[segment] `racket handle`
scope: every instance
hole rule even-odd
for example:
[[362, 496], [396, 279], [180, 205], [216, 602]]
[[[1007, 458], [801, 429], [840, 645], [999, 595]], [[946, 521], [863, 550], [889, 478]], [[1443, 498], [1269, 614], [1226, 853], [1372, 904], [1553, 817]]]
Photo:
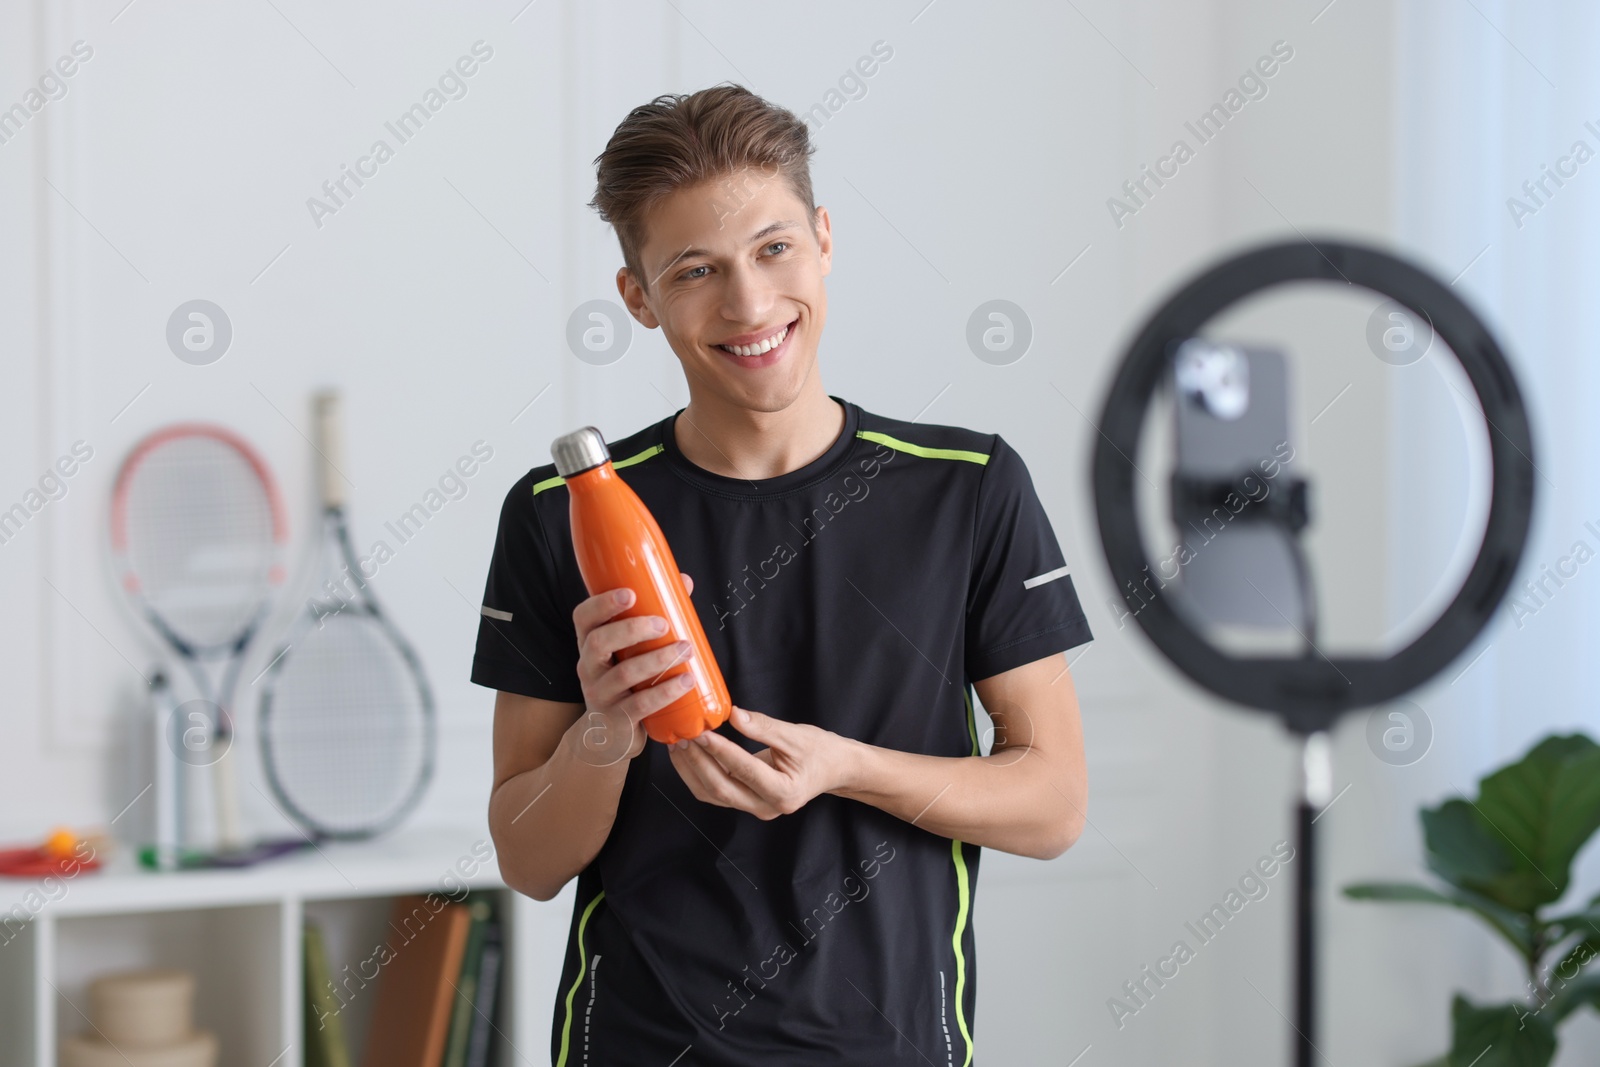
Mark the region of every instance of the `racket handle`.
[[218, 848], [224, 850], [241, 848], [244, 843], [238, 799], [237, 785], [231, 748], [212, 765], [213, 783], [216, 793], [217, 837]]
[[316, 447], [320, 454], [319, 481], [322, 502], [325, 508], [341, 508], [345, 502], [344, 480], [341, 471], [344, 464], [343, 443], [340, 421], [340, 398], [337, 391], [325, 390], [316, 394], [313, 401]]
[[149, 698], [153, 741], [156, 812], [153, 850], [159, 870], [175, 869], [177, 854], [183, 842], [182, 820], [180, 813], [182, 800], [181, 777], [183, 766], [177, 759], [173, 748], [175, 728], [174, 715], [175, 707], [166, 675], [159, 668], [151, 673]]

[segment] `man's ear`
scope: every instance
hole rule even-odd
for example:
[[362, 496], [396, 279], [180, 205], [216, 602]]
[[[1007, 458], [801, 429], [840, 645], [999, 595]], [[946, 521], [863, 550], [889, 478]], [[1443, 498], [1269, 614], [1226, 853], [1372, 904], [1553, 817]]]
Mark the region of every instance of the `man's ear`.
[[821, 264], [821, 272], [825, 277], [831, 270], [831, 259], [833, 248], [831, 232], [831, 220], [826, 208], [819, 205], [816, 209], [815, 224], [816, 238], [818, 242]]
[[619, 293], [629, 311], [635, 319], [648, 329], [658, 328], [660, 324], [647, 304], [646, 294], [626, 266], [617, 270], [616, 281]]

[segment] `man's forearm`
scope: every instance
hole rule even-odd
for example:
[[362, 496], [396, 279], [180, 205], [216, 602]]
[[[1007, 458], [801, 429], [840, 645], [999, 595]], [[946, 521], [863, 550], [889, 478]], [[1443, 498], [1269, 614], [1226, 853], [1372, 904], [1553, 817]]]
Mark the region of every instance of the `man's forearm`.
[[490, 803], [490, 825], [504, 879], [514, 888], [542, 901], [553, 897], [596, 856], [611, 831], [630, 760], [624, 757], [608, 764], [582, 749], [585, 722], [580, 716], [544, 764], [506, 780], [494, 790]]
[[831, 793], [870, 804], [935, 834], [1022, 855], [1047, 859], [1062, 854], [1076, 839], [1084, 822], [1082, 783], [1066, 780], [1041, 751], [1026, 746], [1009, 748], [989, 756], [940, 757], [901, 752], [842, 738], [843, 785]]

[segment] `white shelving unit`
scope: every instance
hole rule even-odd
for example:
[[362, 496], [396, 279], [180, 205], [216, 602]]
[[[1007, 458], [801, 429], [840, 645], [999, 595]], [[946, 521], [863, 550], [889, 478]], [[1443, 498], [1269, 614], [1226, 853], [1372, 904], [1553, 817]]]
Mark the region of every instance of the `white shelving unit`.
[[[302, 922], [309, 915], [322, 927], [334, 975], [368, 958], [383, 935], [394, 896], [433, 892], [459, 898], [463, 887], [495, 892], [507, 950], [499, 1003], [496, 1063], [505, 1066], [543, 1063], [571, 907], [571, 885], [553, 902], [539, 903], [508, 889], [501, 883], [486, 830], [416, 829], [364, 844], [329, 844], [247, 869], [156, 874], [138, 869], [124, 850], [106, 868], [54, 883], [0, 880], [0, 1067], [56, 1067], [58, 1046], [66, 1035], [89, 1030], [87, 984], [100, 973], [136, 967], [173, 966], [193, 971], [197, 980], [196, 1025], [218, 1033], [222, 1063], [231, 1067], [303, 1067]], [[342, 1010], [355, 1064], [360, 1064], [374, 990], [358, 984]]]

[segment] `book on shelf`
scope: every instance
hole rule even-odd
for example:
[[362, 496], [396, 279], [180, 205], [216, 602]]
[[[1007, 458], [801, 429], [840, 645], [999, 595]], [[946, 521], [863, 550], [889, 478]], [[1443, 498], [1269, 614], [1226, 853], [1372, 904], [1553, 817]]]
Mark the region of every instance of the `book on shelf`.
[[463, 904], [443, 903], [437, 894], [396, 897], [387, 932], [387, 952], [383, 954], [364, 1060], [365, 1067], [442, 1067], [450, 1030], [458, 982], [473, 922], [472, 908]]
[[303, 926], [304, 987], [304, 1014], [303, 1037], [305, 1067], [351, 1067], [340, 1010], [342, 1006], [335, 993], [332, 976], [320, 927], [315, 922], [307, 920]]
[[488, 1067], [495, 1009], [504, 955], [501, 927], [497, 921], [491, 920], [488, 926], [482, 951], [475, 1000], [478, 1009], [474, 1012], [468, 1043], [465, 1067]]
[[455, 983], [451, 1023], [442, 1067], [466, 1067], [470, 1034], [479, 1011], [486, 1011], [478, 996], [483, 953], [489, 928], [493, 920], [493, 910], [489, 900], [482, 896], [472, 895], [464, 903], [471, 915], [471, 925], [461, 967]]

